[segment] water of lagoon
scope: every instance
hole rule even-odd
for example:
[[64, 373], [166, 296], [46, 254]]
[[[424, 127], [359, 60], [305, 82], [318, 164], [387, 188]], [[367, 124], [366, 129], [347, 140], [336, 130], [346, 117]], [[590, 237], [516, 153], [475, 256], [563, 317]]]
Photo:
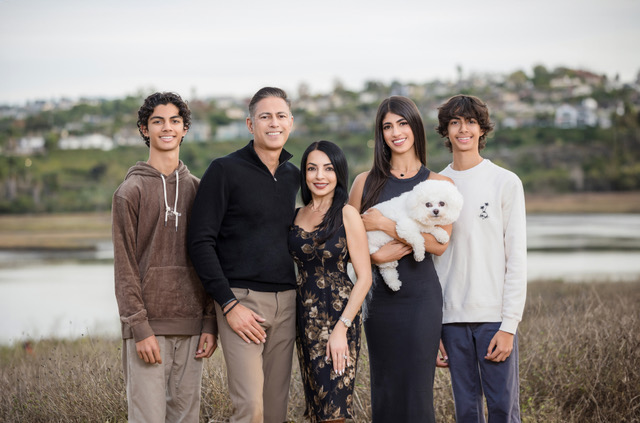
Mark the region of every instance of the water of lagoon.
[[[36, 339], [52, 337], [67, 338], [98, 336], [118, 337], [120, 328], [113, 287], [113, 253], [110, 242], [97, 245], [96, 250], [77, 253], [53, 252], [0, 252], [0, 344], [7, 344], [27, 339]], [[530, 282], [547, 279], [560, 279], [569, 282], [610, 281], [640, 281], [640, 215], [533, 215], [528, 217], [528, 277]]]

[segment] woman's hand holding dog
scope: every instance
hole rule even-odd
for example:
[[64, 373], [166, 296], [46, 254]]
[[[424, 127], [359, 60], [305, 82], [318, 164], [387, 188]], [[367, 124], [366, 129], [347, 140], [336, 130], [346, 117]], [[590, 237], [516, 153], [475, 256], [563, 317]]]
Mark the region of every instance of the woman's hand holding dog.
[[377, 251], [371, 255], [371, 259], [372, 263], [378, 265], [389, 262], [396, 261], [405, 256], [412, 253], [412, 247], [402, 242], [397, 240], [393, 240], [384, 245]]
[[361, 216], [366, 231], [373, 231], [378, 230], [382, 231], [395, 238], [397, 235], [395, 232], [396, 223], [392, 220], [386, 217], [378, 210], [374, 208], [370, 208], [363, 214]]
[[386, 217], [378, 210], [374, 208], [370, 208], [367, 212], [361, 215], [366, 231], [374, 231], [378, 230], [386, 233], [390, 236], [397, 239], [387, 243], [383, 246], [371, 256], [372, 263], [377, 265], [398, 260], [404, 256], [412, 253], [412, 247], [398, 239], [396, 228], [396, 222]]

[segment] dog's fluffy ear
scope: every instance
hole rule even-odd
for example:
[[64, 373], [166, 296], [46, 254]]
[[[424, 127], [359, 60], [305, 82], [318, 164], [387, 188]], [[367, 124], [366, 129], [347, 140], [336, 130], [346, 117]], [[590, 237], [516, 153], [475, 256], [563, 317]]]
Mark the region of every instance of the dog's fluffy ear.
[[415, 192], [411, 192], [410, 195], [408, 195], [406, 199], [406, 203], [407, 209], [411, 210], [415, 208], [418, 204], [419, 199], [419, 195]]

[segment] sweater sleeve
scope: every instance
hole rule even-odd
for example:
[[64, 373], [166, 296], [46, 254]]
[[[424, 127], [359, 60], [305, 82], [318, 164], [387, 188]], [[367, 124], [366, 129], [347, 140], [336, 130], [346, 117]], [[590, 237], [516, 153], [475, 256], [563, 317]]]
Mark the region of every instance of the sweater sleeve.
[[147, 311], [143, 302], [141, 280], [139, 269], [136, 257], [136, 230], [138, 222], [138, 208], [127, 200], [116, 193], [113, 198], [112, 213], [112, 237], [114, 248], [114, 277], [116, 298], [119, 310], [120, 320], [131, 328], [135, 342], [140, 341], [154, 334], [147, 317]]
[[201, 180], [192, 210], [190, 227], [188, 233], [188, 244], [189, 254], [193, 264], [207, 293], [213, 297], [221, 306], [229, 300], [235, 298], [228, 281], [223, 272], [216, 249], [220, 228], [226, 212], [229, 198], [229, 194], [224, 170], [220, 161], [215, 160], [210, 165]]
[[208, 294], [205, 303], [205, 307], [203, 311], [203, 324], [201, 333], [208, 333], [213, 334], [216, 338], [218, 334], [218, 329], [217, 325], [214, 300]]
[[526, 233], [526, 213], [523, 187], [521, 181], [514, 175], [513, 180], [504, 191], [502, 200], [505, 250], [505, 275], [502, 306], [502, 322], [500, 330], [514, 334], [522, 317], [526, 299], [527, 279], [527, 256]]

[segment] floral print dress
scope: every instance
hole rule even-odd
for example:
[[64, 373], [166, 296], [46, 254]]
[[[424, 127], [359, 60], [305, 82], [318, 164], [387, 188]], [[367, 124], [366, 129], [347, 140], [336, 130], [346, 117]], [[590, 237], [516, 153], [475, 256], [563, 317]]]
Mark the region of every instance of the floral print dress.
[[359, 312], [347, 332], [347, 339], [349, 347], [350, 364], [342, 376], [335, 373], [330, 359], [325, 359], [327, 342], [331, 331], [339, 320], [346, 305], [353, 285], [347, 274], [347, 265], [349, 258], [345, 229], [342, 225], [332, 237], [322, 244], [318, 245], [314, 242], [314, 237], [318, 235], [318, 231], [308, 232], [293, 224], [289, 234], [289, 250], [297, 266], [296, 345], [306, 402], [305, 416], [313, 422], [341, 418], [351, 418], [353, 410], [353, 394], [360, 343], [361, 325]]

